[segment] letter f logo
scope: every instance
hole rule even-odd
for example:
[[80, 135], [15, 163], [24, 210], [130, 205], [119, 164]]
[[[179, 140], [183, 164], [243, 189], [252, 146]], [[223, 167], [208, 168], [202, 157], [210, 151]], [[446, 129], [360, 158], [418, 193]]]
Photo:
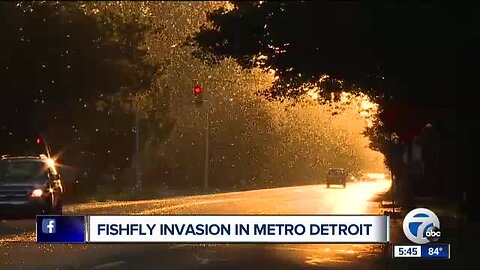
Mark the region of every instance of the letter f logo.
[[48, 234], [52, 234], [56, 232], [56, 223], [54, 219], [46, 219], [42, 220], [42, 232]]

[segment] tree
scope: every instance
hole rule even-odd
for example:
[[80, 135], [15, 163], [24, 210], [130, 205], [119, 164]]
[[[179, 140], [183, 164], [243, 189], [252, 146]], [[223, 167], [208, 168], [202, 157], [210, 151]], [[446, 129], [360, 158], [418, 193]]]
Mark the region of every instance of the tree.
[[[234, 56], [245, 68], [257, 65], [256, 57], [263, 56], [261, 65], [275, 70], [280, 78], [267, 93], [274, 97], [294, 97], [299, 96], [308, 90], [301, 86], [307, 83], [318, 83], [321, 76], [325, 74], [330, 76], [331, 85], [322, 85], [321, 94], [328, 99], [331, 92], [339, 93], [343, 91], [362, 90], [374, 98], [385, 97], [381, 101], [388, 104], [392, 102], [423, 107], [431, 105], [449, 105], [450, 98], [439, 95], [432, 95], [444, 89], [449, 91], [460, 78], [456, 71], [462, 59], [460, 48], [465, 45], [464, 29], [459, 18], [465, 9], [439, 3], [431, 4], [396, 4], [392, 2], [371, 4], [349, 3], [329, 3], [321, 1], [289, 2], [235, 2], [236, 8], [230, 11], [223, 9], [218, 10], [210, 15], [214, 28], [205, 28], [194, 39], [204, 51], [226, 56]], [[334, 83], [338, 78], [343, 83]]]
[[[225, 2], [190, 2], [140, 3], [122, 2], [121, 14], [130, 12], [142, 14], [140, 19], [150, 26], [144, 47], [149, 48], [147, 58], [161, 68], [153, 89], [143, 94], [141, 111], [153, 111], [163, 107], [156, 102], [168, 99], [168, 110], [174, 119], [173, 129], [166, 140], [148, 146], [144, 152], [148, 152], [148, 179], [152, 185], [185, 186], [201, 186], [203, 181], [205, 116], [206, 107], [210, 108], [210, 183], [212, 187], [258, 187], [288, 185], [312, 182], [319, 179], [331, 162], [355, 168], [366, 161], [365, 140], [358, 141], [359, 135], [334, 126], [329, 112], [310, 104], [288, 109], [289, 105], [266, 101], [255, 93], [270, 86], [275, 79], [275, 74], [264, 72], [260, 69], [244, 70], [232, 59], [219, 59], [214, 66], [201, 59], [192, 57], [195, 47], [185, 45], [185, 39], [199, 31], [201, 26], [207, 22], [206, 13], [226, 4]], [[204, 97], [208, 99], [200, 109], [192, 104], [193, 87], [198, 84], [202, 85]], [[99, 10], [110, 10], [114, 4], [95, 3]], [[322, 119], [311, 123], [312, 115], [319, 115]], [[296, 130], [292, 129], [292, 119], [298, 122]], [[341, 141], [332, 140], [332, 133], [339, 137]]]
[[[257, 66], [274, 69], [280, 78], [273, 86], [265, 91], [266, 96], [281, 99], [301, 96], [312, 89], [311, 85], [317, 86], [319, 94], [328, 100], [333, 93], [337, 98], [343, 91], [366, 93], [380, 105], [380, 127], [373, 134], [378, 134], [375, 138], [390, 137], [394, 134], [399, 135], [401, 140], [408, 141], [428, 123], [451, 125], [451, 118], [444, 118], [444, 110], [460, 119], [469, 119], [468, 111], [463, 105], [463, 96], [468, 96], [468, 88], [466, 67], [471, 66], [467, 59], [466, 48], [471, 48], [470, 55], [475, 55], [470, 39], [479, 36], [475, 31], [471, 5], [450, 5], [445, 2], [413, 3], [379, 2], [365, 3], [335, 3], [319, 1], [285, 2], [237, 2], [231, 10], [220, 9], [209, 15], [213, 27], [205, 27], [193, 40], [200, 48], [196, 55], [204, 56], [210, 53], [222, 56], [233, 56], [245, 69]], [[456, 136], [461, 137], [469, 131], [469, 124], [464, 122]], [[320, 80], [325, 75], [329, 75], [328, 80]], [[386, 155], [388, 147], [381, 147]], [[387, 143], [382, 139], [376, 143]], [[445, 169], [454, 167], [450, 163]], [[445, 133], [441, 136], [453, 136]]]
[[15, 150], [22, 151], [41, 133], [56, 153], [62, 152], [61, 161], [79, 166], [93, 166], [103, 169], [110, 166], [119, 167], [129, 166], [132, 148], [132, 137], [133, 117], [124, 107], [135, 95], [150, 89], [157, 67], [145, 61], [146, 50], [142, 46], [147, 25], [133, 19], [113, 13], [90, 13], [85, 3], [41, 2], [36, 3], [10, 2], [1, 4], [0, 18], [3, 37], [0, 47], [0, 76], [2, 84], [0, 112], [2, 116], [2, 128], [0, 134], [2, 150], [8, 153]]

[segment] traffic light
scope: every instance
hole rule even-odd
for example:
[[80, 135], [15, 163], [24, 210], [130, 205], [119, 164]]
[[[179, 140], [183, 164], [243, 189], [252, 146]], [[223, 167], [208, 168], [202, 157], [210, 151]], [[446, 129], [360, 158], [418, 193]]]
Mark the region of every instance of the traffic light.
[[197, 86], [194, 87], [193, 91], [195, 95], [198, 95], [202, 93], [202, 89], [201, 87], [197, 85]]
[[194, 101], [196, 105], [196, 106], [200, 107], [203, 103], [202, 89], [200, 85], [199, 87], [198, 85], [193, 88], [194, 97]]
[[42, 142], [41, 138], [39, 137], [37, 137], [36, 142], [37, 145], [40, 145]]

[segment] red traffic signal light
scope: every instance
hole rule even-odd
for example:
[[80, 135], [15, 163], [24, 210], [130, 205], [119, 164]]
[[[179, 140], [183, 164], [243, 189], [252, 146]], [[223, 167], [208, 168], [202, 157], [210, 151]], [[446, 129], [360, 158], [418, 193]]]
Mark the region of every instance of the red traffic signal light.
[[37, 144], [41, 144], [42, 142], [41, 138], [37, 138], [36, 141]]
[[202, 89], [201, 87], [197, 85], [198, 86], [195, 86], [193, 90], [194, 94], [198, 95], [202, 93]]

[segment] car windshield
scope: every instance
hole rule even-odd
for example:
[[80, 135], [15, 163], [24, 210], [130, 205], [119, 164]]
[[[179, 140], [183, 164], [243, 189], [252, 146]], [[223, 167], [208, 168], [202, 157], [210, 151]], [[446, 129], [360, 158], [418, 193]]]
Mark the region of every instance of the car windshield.
[[4, 161], [0, 162], [0, 181], [24, 181], [46, 177], [47, 177], [47, 170], [48, 166], [44, 162], [34, 161]]
[[331, 175], [343, 175], [344, 173], [345, 172], [341, 169], [332, 169], [327, 172]]

